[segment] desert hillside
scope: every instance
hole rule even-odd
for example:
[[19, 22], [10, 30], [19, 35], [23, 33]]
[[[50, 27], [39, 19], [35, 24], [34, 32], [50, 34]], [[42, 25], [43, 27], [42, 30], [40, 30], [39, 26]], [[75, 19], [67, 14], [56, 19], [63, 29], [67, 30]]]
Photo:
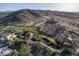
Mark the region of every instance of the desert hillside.
[[[79, 55], [79, 13], [73, 12], [54, 11], [48, 10], [39, 10], [25, 9], [21, 9], [21, 10], [9, 12], [0, 12], [0, 55], [12, 55], [10, 56], [16, 55], [27, 56], [31, 55], [36, 56], [59, 56], [57, 55], [62, 56], [72, 56]], [[5, 52], [9, 51], [8, 52], [8, 53]]]

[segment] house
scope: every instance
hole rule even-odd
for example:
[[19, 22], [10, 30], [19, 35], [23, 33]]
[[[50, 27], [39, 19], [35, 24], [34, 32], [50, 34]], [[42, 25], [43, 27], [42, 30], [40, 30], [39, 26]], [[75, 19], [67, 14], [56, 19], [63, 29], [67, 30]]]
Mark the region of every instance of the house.
[[4, 56], [9, 54], [13, 51], [7, 47], [3, 47], [1, 48], [0, 49], [0, 56]]
[[5, 37], [2, 37], [0, 40], [2, 43], [7, 43], [8, 41], [9, 40]]
[[15, 41], [16, 35], [13, 33], [9, 33], [6, 37], [8, 41], [8, 43], [13, 43]]
[[4, 43], [8, 43], [6, 42], [10, 43], [13, 43], [15, 41], [16, 35], [14, 33], [10, 33], [0, 39], [1, 42]]

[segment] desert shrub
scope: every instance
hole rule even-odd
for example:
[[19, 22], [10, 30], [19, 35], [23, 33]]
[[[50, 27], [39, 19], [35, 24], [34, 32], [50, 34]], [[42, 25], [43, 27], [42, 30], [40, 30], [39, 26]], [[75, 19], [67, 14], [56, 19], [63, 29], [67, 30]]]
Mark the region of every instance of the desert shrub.
[[23, 56], [27, 56], [31, 55], [31, 46], [29, 44], [25, 44], [23, 43], [20, 50], [18, 55]]

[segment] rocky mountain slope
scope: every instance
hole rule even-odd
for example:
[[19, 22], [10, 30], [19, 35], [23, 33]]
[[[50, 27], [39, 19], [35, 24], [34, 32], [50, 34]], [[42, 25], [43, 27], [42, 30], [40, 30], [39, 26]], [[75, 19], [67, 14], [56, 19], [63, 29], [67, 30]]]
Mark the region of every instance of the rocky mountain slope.
[[[22, 34], [23, 32], [21, 31], [25, 30], [34, 34], [35, 35], [31, 37], [33, 38], [28, 37], [27, 39], [30, 38], [30, 40], [25, 40], [25, 42], [23, 41], [20, 42], [21, 45], [20, 45], [24, 50], [19, 49], [21, 50], [19, 51], [23, 54], [18, 54], [21, 55], [44, 55], [44, 56], [49, 55], [79, 55], [79, 14], [75, 12], [62, 12], [58, 11], [42, 10], [35, 10], [27, 9], [24, 9], [20, 10], [9, 13], [5, 16], [0, 18], [0, 24], [6, 25], [4, 26], [6, 27], [0, 30], [4, 32], [4, 33], [10, 31], [15, 32], [13, 33], [18, 33]], [[32, 51], [31, 52], [27, 52], [26, 49], [27, 51], [28, 49]], [[20, 38], [18, 39], [23, 39], [23, 40], [27, 38]], [[23, 52], [23, 51], [25, 50], [26, 52], [25, 54]], [[24, 44], [26, 47], [26, 48], [24, 48]], [[27, 37], [26, 34], [25, 37]], [[29, 46], [28, 44], [30, 44], [30, 46]], [[30, 47], [28, 48], [27, 48], [28, 46]], [[27, 44], [25, 43], [29, 43]]]
[[[13, 24], [14, 25], [15, 24], [15, 25], [20, 25], [21, 26], [21, 25], [26, 25], [26, 26], [33, 25], [34, 23], [40, 22], [40, 21], [43, 21], [44, 19], [40, 14], [36, 13], [31, 10], [28, 9], [23, 9], [23, 10], [15, 11], [15, 12], [13, 12], [8, 15], [9, 16], [3, 17], [3, 18], [2, 17], [0, 23], [9, 25], [9, 24], [12, 25]], [[27, 24], [29, 24], [27, 25]]]

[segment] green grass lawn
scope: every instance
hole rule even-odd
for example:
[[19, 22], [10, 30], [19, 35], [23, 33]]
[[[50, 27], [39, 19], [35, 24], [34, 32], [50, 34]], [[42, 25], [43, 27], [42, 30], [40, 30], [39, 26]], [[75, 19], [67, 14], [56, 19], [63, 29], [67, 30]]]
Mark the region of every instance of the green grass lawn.
[[37, 28], [35, 27], [17, 27], [13, 26], [12, 28], [16, 30], [14, 31], [21, 32], [24, 30], [31, 32], [37, 32]]

